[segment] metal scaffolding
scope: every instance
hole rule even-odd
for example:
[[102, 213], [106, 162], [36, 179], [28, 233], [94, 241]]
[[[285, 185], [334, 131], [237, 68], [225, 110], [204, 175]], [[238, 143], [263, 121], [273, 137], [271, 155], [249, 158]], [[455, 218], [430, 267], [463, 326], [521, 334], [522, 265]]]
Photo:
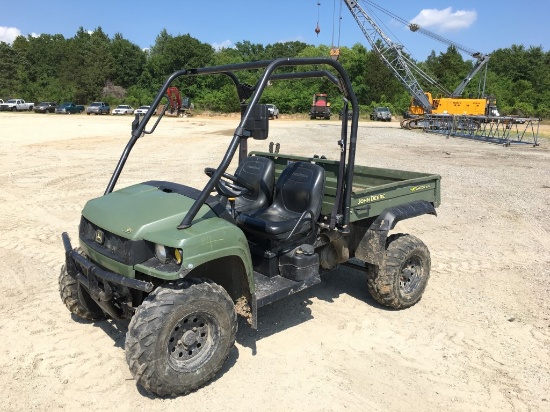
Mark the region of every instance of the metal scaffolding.
[[505, 116], [498, 117], [488, 116], [454, 115], [438, 114], [428, 114], [416, 126], [422, 128], [425, 132], [445, 135], [449, 137], [457, 137], [471, 139], [490, 143], [501, 144], [505, 146], [516, 145], [531, 145], [535, 147], [539, 145], [538, 138], [540, 119], [536, 118], [524, 118]]

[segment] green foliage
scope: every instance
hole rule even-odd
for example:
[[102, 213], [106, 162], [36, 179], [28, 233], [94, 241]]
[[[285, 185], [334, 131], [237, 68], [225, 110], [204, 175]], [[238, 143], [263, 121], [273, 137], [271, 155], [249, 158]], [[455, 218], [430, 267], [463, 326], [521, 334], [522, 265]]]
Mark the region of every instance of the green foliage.
[[[330, 48], [325, 45], [315, 46], [297, 41], [263, 45], [244, 40], [236, 43], [235, 47], [216, 50], [188, 34], [175, 36], [162, 29], [150, 50], [143, 50], [117, 33], [111, 38], [99, 27], [89, 32], [80, 27], [72, 38], [65, 38], [59, 34], [43, 34], [37, 37], [18, 37], [11, 45], [0, 42], [0, 98], [21, 97], [29, 101], [72, 101], [83, 104], [96, 100], [104, 100], [114, 105], [129, 104], [135, 107], [152, 103], [157, 91], [172, 72], [183, 69], [289, 57], [328, 57]], [[501, 114], [515, 114], [550, 118], [550, 54], [539, 47], [512, 46], [494, 51], [487, 69], [482, 71], [465, 89], [463, 96], [479, 96], [482, 92], [495, 96]], [[397, 116], [407, 109], [411, 99], [409, 94], [376, 54], [359, 43], [350, 47], [341, 47], [340, 61], [350, 76], [363, 116], [377, 106], [388, 106]], [[283, 114], [308, 113], [314, 93], [328, 93], [334, 114], [343, 107], [343, 101], [335, 98], [340, 95], [335, 85], [324, 79], [310, 79], [300, 82], [274, 81], [265, 91], [262, 102], [277, 104]], [[193, 100], [197, 109], [228, 112], [240, 111], [240, 103], [233, 83], [228, 76], [220, 75], [178, 80], [176, 85]], [[425, 62], [418, 62], [419, 66], [452, 92], [472, 67], [473, 62], [462, 57], [455, 48], [449, 47], [445, 53], [432, 52]], [[240, 73], [239, 81], [253, 85], [258, 81], [258, 73]], [[434, 86], [420, 82], [425, 90], [435, 95], [442, 95]], [[277, 72], [288, 72], [296, 69], [290, 67], [281, 67]], [[486, 78], [486, 89], [481, 85]]]
[[18, 71], [21, 63], [21, 59], [18, 52], [14, 47], [10, 47], [7, 43], [0, 42], [0, 97], [5, 100], [18, 94], [19, 88], [18, 89], [19, 84], [18, 79], [19, 75]]

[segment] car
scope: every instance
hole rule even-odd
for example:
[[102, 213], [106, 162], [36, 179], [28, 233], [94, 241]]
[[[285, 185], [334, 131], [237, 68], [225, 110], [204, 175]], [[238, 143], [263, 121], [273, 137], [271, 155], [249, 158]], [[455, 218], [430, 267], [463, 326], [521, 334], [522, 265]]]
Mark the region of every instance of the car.
[[34, 112], [37, 113], [54, 113], [56, 108], [57, 108], [57, 103], [53, 102], [40, 102], [39, 104], [34, 107]]
[[142, 115], [146, 115], [150, 108], [150, 106], [146, 105], [143, 106], [141, 106], [133, 112], [135, 113], [133, 114]]
[[370, 115], [370, 119], [372, 120], [381, 121], [391, 121], [392, 114], [391, 113], [390, 109], [387, 107], [376, 107]]
[[56, 107], [55, 112], [55, 113], [60, 114], [70, 114], [81, 113], [85, 110], [83, 105], [77, 105], [71, 102], [63, 102], [62, 104]]
[[269, 118], [276, 119], [278, 118], [279, 114], [279, 110], [276, 105], [272, 104], [267, 104], [268, 114]]
[[102, 102], [93, 102], [86, 108], [87, 115], [93, 114], [97, 115], [104, 114], [110, 114], [110, 107], [108, 103]]
[[112, 114], [115, 115], [120, 115], [133, 114], [134, 112], [134, 108], [128, 105], [119, 105], [113, 110]]

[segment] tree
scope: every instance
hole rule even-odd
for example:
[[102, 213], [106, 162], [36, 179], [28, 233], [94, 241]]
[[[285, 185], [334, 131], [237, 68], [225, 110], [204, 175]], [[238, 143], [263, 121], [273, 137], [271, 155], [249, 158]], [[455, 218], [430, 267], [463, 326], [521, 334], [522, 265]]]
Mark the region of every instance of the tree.
[[436, 57], [434, 52], [432, 52], [426, 61], [427, 72], [431, 74], [436, 80], [448, 90], [452, 92], [460, 83], [466, 74], [472, 69], [473, 65], [471, 61], [464, 61], [461, 55], [454, 46], [449, 46], [445, 53], [441, 53]]
[[98, 99], [106, 83], [113, 75], [114, 60], [110, 52], [110, 41], [108, 36], [102, 31], [101, 27], [96, 28], [92, 33], [85, 31], [83, 27], [80, 27], [75, 36], [68, 41], [68, 54], [67, 65], [62, 75], [64, 81], [70, 84], [74, 83], [76, 90], [76, 95], [71, 97], [77, 102], [84, 103]]
[[254, 44], [249, 41], [244, 41], [242, 42], [238, 42], [235, 44], [235, 48], [238, 52], [240, 57], [243, 62], [246, 62], [258, 60], [263, 60], [266, 58], [265, 53], [265, 49], [263, 45], [259, 44]]
[[155, 82], [160, 86], [169, 75], [178, 70], [189, 68], [201, 67], [210, 64], [213, 58], [214, 50], [210, 44], [203, 43], [187, 34], [174, 37], [164, 29], [157, 38], [155, 44], [150, 51], [150, 57], [147, 65]]
[[20, 56], [17, 50], [4, 42], [0, 42], [0, 96], [5, 100], [14, 95], [19, 91], [18, 85], [18, 77], [20, 62]]
[[112, 82], [117, 85], [126, 88], [137, 84], [145, 68], [146, 62], [146, 54], [138, 46], [123, 38], [122, 34], [116, 33], [111, 41], [110, 50], [113, 59]]

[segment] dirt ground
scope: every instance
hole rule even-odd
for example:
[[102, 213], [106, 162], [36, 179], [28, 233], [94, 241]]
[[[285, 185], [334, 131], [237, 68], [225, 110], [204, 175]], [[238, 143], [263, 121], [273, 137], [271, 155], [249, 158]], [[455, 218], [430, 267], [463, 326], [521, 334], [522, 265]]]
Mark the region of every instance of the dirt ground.
[[[259, 310], [259, 330], [255, 332], [241, 321], [236, 344], [220, 374], [209, 385], [185, 397], [163, 399], [151, 395], [136, 385], [125, 362], [124, 345], [128, 322], [82, 322], [72, 316], [59, 299], [58, 276], [64, 256], [60, 233], [67, 230], [76, 245], [80, 212], [86, 200], [102, 194], [130, 134], [131, 117], [10, 113], [0, 113], [0, 261], [0, 290], [0, 385], [3, 394], [0, 411], [49, 410], [134, 410], [393, 411], [550, 411], [550, 141], [543, 138], [540, 147], [507, 147], [401, 130], [396, 122], [380, 124], [365, 122], [360, 124], [356, 164], [436, 173], [442, 175], [442, 204], [437, 217], [427, 216], [400, 222], [395, 231], [411, 233], [425, 241], [431, 251], [432, 273], [424, 298], [414, 307], [401, 311], [385, 310], [370, 297], [362, 271], [337, 267], [319, 285]], [[236, 118], [201, 118], [163, 119], [156, 133], [138, 142], [117, 187], [152, 179], [174, 180], [198, 188], [205, 183], [204, 166], [217, 167], [236, 125]], [[281, 152], [338, 157], [339, 126], [337, 121], [274, 121], [267, 141], [250, 143], [251, 149], [267, 150], [269, 141], [281, 143]]]

